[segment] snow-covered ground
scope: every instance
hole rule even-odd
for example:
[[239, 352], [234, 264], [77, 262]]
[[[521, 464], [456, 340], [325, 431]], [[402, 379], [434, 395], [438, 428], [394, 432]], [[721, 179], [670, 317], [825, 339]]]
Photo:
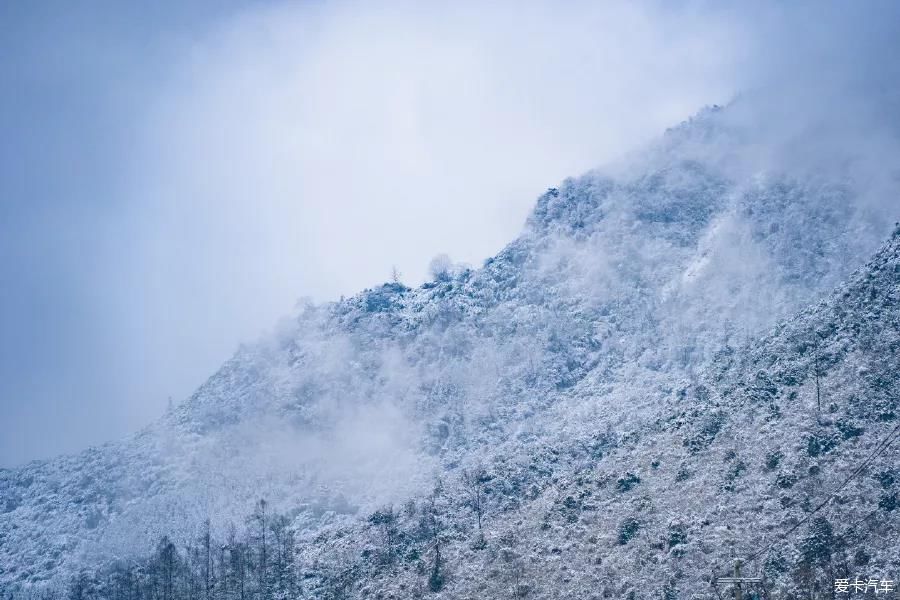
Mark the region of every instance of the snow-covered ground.
[[[300, 542], [295, 567], [304, 574], [306, 597], [323, 597], [337, 586], [353, 597], [407, 597], [427, 590], [434, 543], [419, 532], [424, 514], [440, 514], [443, 577], [437, 597], [686, 597], [711, 593], [709, 576], [777, 539], [777, 535], [805, 517], [896, 423], [900, 293], [897, 236], [843, 286], [837, 287], [890, 236], [898, 205], [872, 199], [873, 191], [849, 163], [759, 164], [759, 139], [726, 109], [713, 108], [668, 132], [652, 147], [542, 194], [521, 236], [478, 269], [450, 266], [417, 290], [394, 281], [333, 304], [303, 306], [258, 343], [242, 348], [192, 396], [133, 438], [0, 473], [0, 586], [60, 585], [82, 570], [149, 555], [164, 534], [181, 547], [201, 534], [205, 520], [220, 539], [232, 524], [240, 531], [259, 497], [289, 518]], [[892, 455], [885, 455], [814, 518], [747, 568], [766, 571], [773, 585], [785, 591], [823, 584], [845, 561], [869, 574], [900, 577], [890, 502]], [[398, 559], [384, 561], [382, 531], [369, 517], [386, 506], [397, 506]], [[482, 472], [484, 540], [477, 534], [464, 472]], [[828, 538], [828, 561], [815, 535]]]

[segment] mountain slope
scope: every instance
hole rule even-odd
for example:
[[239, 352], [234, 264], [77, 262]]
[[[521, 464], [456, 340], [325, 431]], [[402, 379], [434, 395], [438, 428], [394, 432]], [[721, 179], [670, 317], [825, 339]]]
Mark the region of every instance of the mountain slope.
[[[900, 554], [894, 541], [900, 532], [898, 472], [900, 385], [900, 228], [874, 258], [827, 298], [747, 346], [722, 352], [699, 380], [672, 389], [660, 402], [659, 417], [631, 429], [621, 429], [622, 416], [615, 405], [595, 412], [595, 419], [586, 428], [527, 442], [528, 455], [516, 450], [513, 440], [480, 464], [482, 532], [472, 502], [472, 485], [460, 468], [449, 474], [436, 493], [408, 503], [396, 516], [394, 559], [384, 564], [385, 543], [377, 521], [358, 525], [350, 532], [336, 528], [308, 544], [301, 562], [327, 574], [306, 590], [308, 597], [329, 597], [339, 588], [352, 597], [414, 597], [427, 593], [430, 560], [428, 535], [421, 533], [422, 521], [437, 497], [443, 538], [443, 582], [435, 597], [636, 598], [715, 597], [714, 579], [731, 574], [733, 558], [745, 559], [744, 573], [765, 578], [756, 591], [789, 599], [832, 593], [835, 578], [899, 580]], [[578, 403], [610, 403], [586, 382], [571, 396], [566, 411]]]
[[[376, 508], [426, 494], [437, 476], [453, 478], [460, 467], [501, 460], [514, 472], [534, 456], [569, 455], [585, 444], [603, 454], [607, 441], [627, 437], [663, 418], [673, 389], [709, 368], [721, 347], [736, 347], [825, 293], [875, 249], [893, 215], [890, 203], [866, 203], [866, 188], [843, 171], [748, 168], [746, 131], [728, 121], [716, 108], [669, 132], [657, 145], [610, 168], [567, 181], [542, 195], [521, 236], [479, 269], [453, 269], [415, 290], [394, 282], [334, 304], [304, 307], [256, 344], [242, 348], [191, 397], [137, 436], [76, 455], [0, 471], [0, 584], [29, 585], [63, 580], [82, 567], [142, 553], [165, 533], [180, 543], [195, 537], [207, 517], [219, 532], [241, 521], [261, 495], [277, 510], [291, 511], [294, 527], [309, 539], [355, 527]], [[508, 485], [521, 492], [524, 478]]]

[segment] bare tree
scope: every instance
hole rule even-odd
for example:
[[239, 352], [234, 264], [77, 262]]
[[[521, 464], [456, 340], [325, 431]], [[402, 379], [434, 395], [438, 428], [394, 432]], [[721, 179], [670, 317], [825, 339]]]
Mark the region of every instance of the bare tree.
[[268, 505], [265, 499], [260, 499], [257, 503], [254, 511], [250, 518], [255, 531], [255, 553], [257, 560], [257, 581], [259, 597], [263, 600], [269, 599], [268, 580], [268, 546], [267, 539], [268, 517], [267, 511]]
[[369, 523], [380, 528], [383, 542], [383, 559], [385, 563], [392, 563], [395, 555], [396, 533], [396, 522], [397, 516], [392, 505], [386, 507], [378, 510], [369, 517]]
[[210, 520], [207, 518], [204, 522], [204, 528], [200, 538], [201, 551], [202, 555], [201, 557], [202, 561], [201, 568], [204, 590], [204, 599], [211, 600], [213, 584], [213, 564], [212, 544], [210, 526]]
[[525, 563], [520, 551], [521, 532], [517, 526], [501, 537], [500, 542], [502, 547], [501, 556], [507, 567], [507, 575], [511, 597], [514, 599], [525, 598], [530, 590], [526, 580], [526, 572]]
[[272, 572], [271, 585], [274, 596], [279, 600], [296, 597], [296, 584], [294, 576], [293, 564], [295, 551], [294, 532], [289, 526], [289, 519], [283, 515], [275, 515], [270, 520], [270, 529], [272, 533]]
[[814, 370], [816, 394], [817, 406], [817, 422], [821, 424], [821, 395], [820, 376], [819, 361], [820, 363], [818, 345], [815, 350], [814, 361]]
[[229, 551], [229, 568], [234, 582], [235, 590], [238, 600], [246, 600], [247, 596], [247, 547], [245, 543], [237, 538], [233, 525], [230, 529], [227, 544]]
[[159, 582], [159, 598], [162, 600], [174, 600], [175, 596], [177, 571], [179, 558], [178, 553], [174, 545], [167, 537], [163, 537], [158, 546], [156, 559], [150, 567], [152, 578]]
[[439, 500], [442, 493], [442, 487], [440, 481], [427, 501], [424, 516], [424, 525], [432, 556], [432, 563], [428, 582], [430, 591], [435, 592], [442, 590], [444, 582], [444, 574], [442, 554], [443, 518], [439, 511]]
[[229, 583], [229, 572], [227, 555], [230, 551], [230, 547], [228, 543], [221, 543], [219, 546], [218, 561], [217, 570], [219, 574], [219, 591], [218, 596], [223, 599], [228, 598], [230, 592]]
[[463, 471], [462, 476], [466, 491], [468, 505], [471, 507], [476, 517], [479, 541], [483, 542], [482, 522], [484, 511], [485, 496], [484, 491], [484, 483], [487, 479], [487, 474], [483, 468], [479, 467], [473, 469], [467, 469]]

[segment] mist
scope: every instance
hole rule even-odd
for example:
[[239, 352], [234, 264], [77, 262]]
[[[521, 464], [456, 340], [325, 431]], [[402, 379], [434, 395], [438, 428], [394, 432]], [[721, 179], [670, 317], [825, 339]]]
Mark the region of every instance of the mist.
[[115, 18], [117, 6], [91, 8], [80, 30], [61, 26], [47, 15], [12, 14], [5, 28], [28, 22], [34, 35], [9, 36], [13, 59], [2, 71], [4, 88], [22, 92], [2, 105], [4, 123], [57, 118], [46, 128], [10, 127], [3, 154], [0, 318], [2, 322], [0, 464], [9, 465], [114, 439], [140, 428], [188, 396], [244, 341], [253, 341], [293, 309], [297, 299], [330, 300], [388, 280], [395, 266], [409, 286], [423, 282], [432, 256], [440, 253], [476, 266], [517, 236], [538, 194], [560, 181], [639, 149], [707, 104], [730, 104], [735, 121], [754, 124], [754, 169], [800, 160], [794, 143], [827, 136], [813, 162], [841, 159], [849, 145], [875, 205], [894, 202], [881, 193], [896, 175], [896, 111], [896, 20], [867, 6], [770, 4], [747, 11], [704, 3], [664, 3], [446, 5], [324, 3], [303, 5], [271, 3], [191, 11], [170, 5], [167, 19]]

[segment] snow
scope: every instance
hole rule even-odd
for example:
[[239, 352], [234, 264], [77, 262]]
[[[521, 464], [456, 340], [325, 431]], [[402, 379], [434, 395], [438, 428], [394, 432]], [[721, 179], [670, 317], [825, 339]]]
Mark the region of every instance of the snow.
[[[83, 568], [146, 555], [165, 534], [180, 546], [195, 538], [206, 518], [220, 538], [232, 523], [240, 528], [260, 497], [291, 519], [300, 543], [297, 568], [311, 572], [306, 596], [316, 597], [352, 564], [357, 574], [348, 586], [355, 597], [404, 597], [423, 588], [424, 546], [411, 533], [409, 543], [419, 556], [388, 565], [365, 558], [381, 542], [367, 516], [388, 505], [398, 506], [397, 528], [414, 532], [438, 478], [446, 579], [436, 598], [475, 598], [527, 593], [529, 597], [644, 597], [652, 594], [709, 595], [712, 571], [724, 574], [733, 556], [747, 555], [799, 519], [878, 442], [896, 417], [900, 305], [897, 235], [864, 268], [851, 275], [888, 237], [896, 206], [862, 201], [851, 177], [839, 171], [760, 171], [741, 167], [746, 134], [721, 121], [728, 109], [713, 109], [669, 132], [659, 143], [616, 167], [570, 179], [541, 196], [521, 235], [479, 269], [441, 269], [439, 278], [415, 290], [394, 281], [340, 302], [304, 306], [258, 343], [243, 347], [193, 395], [136, 436], [75, 455], [0, 471], [0, 586], [59, 584]], [[896, 519], [884, 509], [865, 524], [865, 537], [844, 530], [894, 492], [867, 475], [823, 514], [839, 539], [831, 567], [863, 547], [869, 554], [867, 572], [897, 570]], [[788, 539], [758, 568], [785, 592], [826, 581], [825, 572], [798, 571], [806, 544]], [[484, 544], [478, 544], [461, 472], [480, 467], [487, 471]], [[811, 373], [818, 359], [824, 408], [818, 416]], [[889, 471], [888, 455], [872, 471]]]

